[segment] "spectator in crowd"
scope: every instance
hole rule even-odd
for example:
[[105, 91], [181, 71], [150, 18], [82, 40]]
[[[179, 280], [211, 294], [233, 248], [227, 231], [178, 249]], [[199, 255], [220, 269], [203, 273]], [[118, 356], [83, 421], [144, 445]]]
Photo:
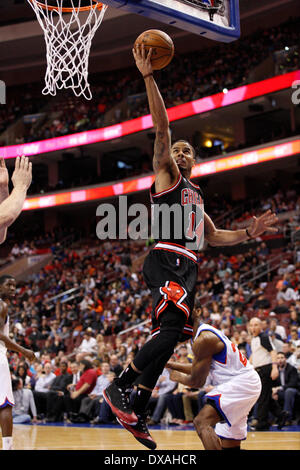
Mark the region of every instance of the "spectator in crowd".
[[251, 337], [246, 330], [242, 330], [240, 333], [239, 337], [239, 341], [238, 345], [237, 345], [240, 350], [243, 349], [245, 352], [245, 356], [249, 359], [251, 355]]
[[249, 326], [252, 337], [251, 344], [251, 349], [252, 353], [250, 359], [250, 361], [259, 375], [262, 383], [262, 388], [260, 396], [257, 402], [257, 423], [254, 430], [260, 431], [265, 430], [269, 430], [268, 414], [270, 410], [272, 394], [272, 382], [278, 378], [279, 373], [277, 363], [277, 355], [276, 350], [268, 335], [262, 333], [261, 320], [255, 317], [250, 320]]
[[13, 393], [15, 404], [12, 411], [13, 415], [13, 424], [21, 424], [30, 423], [34, 424], [38, 423], [37, 416], [37, 411], [34, 399], [33, 392], [29, 389], [24, 387], [23, 382], [21, 378], [16, 378], [12, 380]]
[[35, 382], [33, 377], [28, 374], [28, 367], [26, 363], [24, 362], [22, 363], [20, 363], [16, 371], [16, 377], [21, 379], [23, 384], [23, 387], [28, 388], [33, 388]]
[[89, 395], [82, 399], [80, 407], [78, 417], [73, 418], [72, 422], [82, 423], [92, 421], [96, 425], [95, 418], [99, 416], [100, 408], [100, 400], [103, 395], [103, 390], [109, 385], [110, 381], [108, 376], [110, 372], [110, 368], [109, 363], [103, 361], [101, 368], [102, 373], [97, 379], [95, 386]]
[[46, 415], [47, 409], [47, 394], [49, 391], [52, 383], [56, 376], [55, 375], [52, 370], [52, 366], [50, 362], [47, 362], [44, 366], [40, 376], [37, 378], [33, 392], [36, 405], [37, 409], [38, 417], [42, 418]]
[[284, 326], [280, 325], [278, 320], [275, 315], [274, 312], [272, 312], [268, 315], [270, 316], [269, 329], [271, 331], [272, 331], [278, 335], [280, 340], [282, 341], [286, 341], [287, 337], [286, 331]]
[[289, 308], [288, 304], [283, 298], [279, 298], [278, 302], [277, 300], [277, 305], [272, 309], [273, 311], [276, 315], [283, 314], [288, 314], [289, 312]]
[[83, 336], [83, 340], [78, 348], [78, 352], [80, 352], [82, 358], [87, 357], [85, 356], [95, 355], [97, 351], [97, 343], [96, 338], [92, 336], [93, 332], [91, 328], [89, 327], [88, 327], [85, 332]]
[[243, 308], [241, 307], [236, 307], [234, 310], [234, 318], [233, 322], [234, 326], [243, 326], [247, 324], [248, 320], [248, 319], [247, 315], [243, 312]]
[[199, 393], [202, 393], [198, 390], [194, 389], [186, 389], [186, 390], [182, 397], [183, 407], [185, 419], [185, 423], [192, 423], [195, 415], [198, 413]]
[[67, 392], [67, 386], [71, 383], [72, 379], [72, 375], [68, 373], [68, 362], [62, 361], [60, 365], [61, 370], [59, 375], [55, 377], [50, 386], [50, 390], [46, 393], [46, 422], [57, 422], [62, 421], [63, 417], [64, 407], [64, 397]]
[[150, 400], [150, 404], [154, 404], [152, 403], [155, 402], [155, 407], [148, 425], [155, 425], [160, 423], [167, 406], [166, 400], [168, 395], [172, 393], [173, 390], [177, 387], [177, 383], [170, 380], [169, 371], [165, 368], [158, 380], [154, 389]]
[[66, 411], [71, 420], [77, 417], [79, 412], [80, 407], [82, 400], [88, 396], [92, 391], [96, 385], [97, 377], [97, 373], [90, 361], [86, 359], [82, 359], [79, 363], [79, 368], [82, 373], [79, 380], [75, 385], [75, 389], [70, 391], [70, 395], [65, 397], [65, 403]]
[[[185, 418], [182, 396], [187, 392], [187, 387], [177, 382], [175, 389], [170, 393], [166, 397], [166, 407], [169, 411], [172, 417], [172, 418], [169, 424], [173, 425], [177, 425], [184, 424]], [[187, 357], [182, 356], [178, 360], [178, 362], [183, 363], [190, 363]]]
[[289, 308], [290, 317], [290, 321], [289, 322], [291, 327], [293, 327], [294, 326], [299, 328], [300, 326], [300, 311], [299, 307], [297, 310], [296, 306], [291, 304]]
[[276, 298], [278, 302], [281, 299], [286, 302], [295, 301], [297, 300], [298, 296], [294, 289], [290, 286], [288, 281], [284, 280], [279, 284], [278, 288], [278, 292]]
[[[105, 424], [116, 423], [116, 419], [109, 406], [106, 402], [102, 396], [101, 396], [99, 400], [100, 407], [99, 411], [99, 415], [94, 418], [91, 422], [91, 424]], [[114, 373], [110, 371], [107, 375], [107, 377], [110, 384], [113, 381], [115, 377]]]
[[[289, 261], [285, 259], [284, 259], [281, 264], [281, 265], [278, 269], [277, 274], [282, 277], [284, 277], [284, 275], [290, 272], [294, 269], [294, 265], [293, 264], [289, 264]], [[282, 287], [283, 282], [284, 281], [280, 282], [280, 286]], [[287, 285], [288, 287], [288, 284]]]
[[282, 340], [280, 335], [276, 333], [275, 332], [274, 330], [270, 329], [269, 330], [269, 334], [268, 332], [271, 341], [277, 353], [278, 352], [282, 352], [283, 347], [284, 343]]
[[295, 400], [296, 395], [298, 386], [298, 378], [297, 369], [287, 362], [285, 355], [280, 352], [277, 354], [277, 358], [279, 373], [279, 375], [277, 379], [273, 381], [272, 394], [272, 398], [277, 401], [283, 406], [283, 412], [280, 419], [279, 426], [279, 430], [286, 424], [291, 424], [293, 416]]
[[300, 344], [298, 345], [297, 345], [293, 353], [288, 357], [287, 362], [288, 363], [294, 367], [295, 367], [298, 373], [298, 384], [300, 384]]
[[122, 370], [123, 370], [118, 358], [117, 355], [113, 354], [110, 359], [110, 363], [109, 361], [110, 366], [110, 370], [115, 373], [115, 374], [117, 377], [121, 374]]
[[290, 333], [287, 338], [291, 343], [294, 347], [296, 347], [300, 345], [300, 338], [298, 328], [294, 326], [292, 326], [290, 330]]
[[53, 340], [52, 345], [51, 343], [49, 350], [50, 348], [49, 354], [50, 352], [51, 356], [56, 356], [61, 352], [65, 352], [65, 346], [63, 341], [60, 335], [56, 334], [55, 333]]
[[267, 299], [264, 293], [265, 292], [261, 292], [258, 297], [255, 301], [253, 305], [253, 309], [256, 310], [261, 309], [265, 309], [263, 310], [270, 308], [270, 303], [269, 299]]
[[38, 326], [35, 324], [36, 325], [32, 325], [32, 330], [30, 334], [29, 335], [29, 339], [31, 342], [31, 347], [34, 352], [40, 351], [39, 350], [40, 348], [38, 342], [39, 341], [42, 339], [42, 335], [41, 334], [38, 330]]
[[291, 348], [291, 344], [288, 342], [287, 342], [283, 343], [283, 344], [281, 353], [282, 351], [285, 355], [288, 360], [289, 358], [293, 353], [294, 350], [295, 349]]
[[186, 424], [193, 422], [194, 418], [199, 412], [203, 407], [205, 403], [204, 395], [213, 389], [211, 374], [209, 373], [205, 383], [203, 387], [199, 389], [195, 390], [191, 389], [187, 389], [185, 393], [182, 396], [183, 405], [185, 420]]
[[179, 425], [184, 424], [185, 418], [183, 406], [183, 399], [182, 401], [183, 394], [186, 390], [186, 387], [181, 384], [177, 384], [176, 389], [172, 393], [167, 395], [166, 400], [166, 407], [169, 411], [172, 417], [172, 418], [169, 424], [174, 425]]

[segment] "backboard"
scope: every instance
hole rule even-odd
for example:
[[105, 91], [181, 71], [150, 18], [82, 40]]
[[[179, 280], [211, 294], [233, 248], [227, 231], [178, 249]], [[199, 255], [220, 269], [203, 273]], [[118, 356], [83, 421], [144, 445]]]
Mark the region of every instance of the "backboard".
[[104, 0], [107, 5], [116, 8], [126, 10], [130, 12], [142, 15], [156, 20], [162, 22], [216, 41], [226, 42], [230, 42], [239, 38], [240, 34], [240, 27], [239, 4], [239, 0]]

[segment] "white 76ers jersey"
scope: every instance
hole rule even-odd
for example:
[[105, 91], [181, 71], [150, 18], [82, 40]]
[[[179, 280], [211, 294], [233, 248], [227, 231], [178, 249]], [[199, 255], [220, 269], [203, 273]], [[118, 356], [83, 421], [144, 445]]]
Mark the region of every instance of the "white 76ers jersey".
[[[5, 324], [4, 324], [3, 328], [0, 328], [0, 331], [3, 335], [8, 336], [9, 336], [9, 317], [7, 316]], [[0, 341], [0, 353], [2, 353], [6, 354], [7, 350], [7, 349], [3, 341]]]
[[198, 338], [202, 331], [210, 331], [218, 336], [224, 344], [224, 349], [219, 353], [213, 356], [210, 372], [212, 380], [212, 385], [215, 386], [226, 382], [232, 379], [232, 377], [249, 372], [254, 370], [252, 366], [244, 355], [240, 351], [235, 344], [230, 341], [221, 331], [207, 324], [201, 324], [197, 331], [194, 341]]

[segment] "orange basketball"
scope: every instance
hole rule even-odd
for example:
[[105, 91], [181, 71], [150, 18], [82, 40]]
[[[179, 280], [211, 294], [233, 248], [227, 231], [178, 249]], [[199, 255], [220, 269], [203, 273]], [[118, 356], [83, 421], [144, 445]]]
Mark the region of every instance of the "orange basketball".
[[137, 37], [134, 46], [139, 43], [139, 45], [144, 44], [145, 46], [146, 53], [148, 53], [149, 49], [152, 48], [151, 62], [153, 70], [159, 70], [165, 68], [171, 61], [173, 57], [174, 53], [174, 45], [172, 40], [167, 34], [162, 31], [158, 30], [147, 30]]

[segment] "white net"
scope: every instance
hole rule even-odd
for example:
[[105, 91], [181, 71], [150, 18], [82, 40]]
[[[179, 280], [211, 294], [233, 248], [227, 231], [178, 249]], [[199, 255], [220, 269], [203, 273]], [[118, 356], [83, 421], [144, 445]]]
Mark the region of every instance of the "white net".
[[[92, 40], [96, 32], [102, 21], [107, 6], [97, 3], [93, 0], [83, 2], [83, 0], [69, 0], [68, 4], [71, 7], [65, 13], [64, 0], [47, 1], [27, 0], [34, 10], [38, 20], [43, 30], [46, 44], [47, 62], [47, 68], [45, 78], [45, 87], [43, 90], [43, 95], [50, 94], [55, 97], [57, 90], [72, 88], [76, 96], [84, 96], [88, 101], [93, 97], [90, 88], [88, 80], [88, 70], [89, 58]], [[86, 8], [88, 2], [90, 7]]]

